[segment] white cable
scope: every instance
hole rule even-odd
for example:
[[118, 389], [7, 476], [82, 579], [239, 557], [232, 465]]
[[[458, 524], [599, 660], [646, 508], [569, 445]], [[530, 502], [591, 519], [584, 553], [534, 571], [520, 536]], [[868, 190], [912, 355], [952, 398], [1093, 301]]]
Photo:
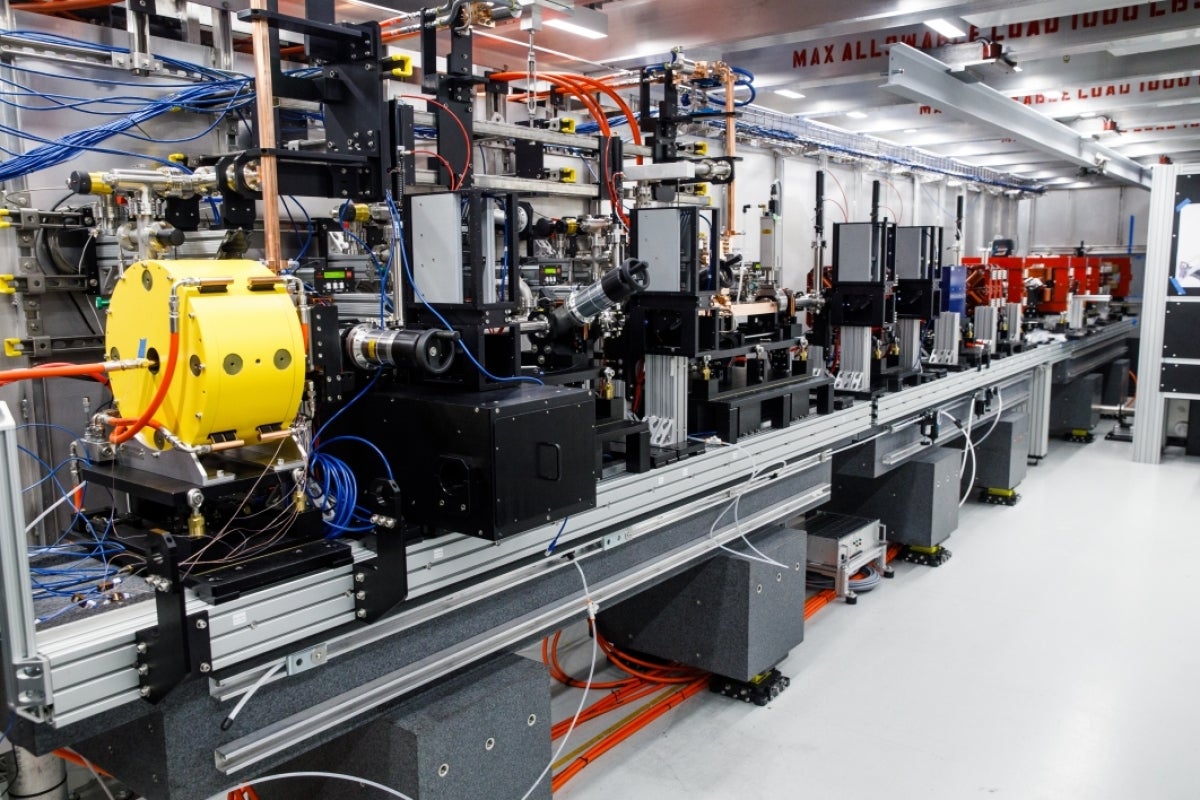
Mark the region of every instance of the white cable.
[[[709, 539], [714, 537], [717, 524], [732, 507], [734, 511], [734, 525], [738, 535], [751, 551], [757, 554], [758, 558], [735, 550], [722, 543], [717, 547], [735, 556], [785, 569], [792, 569], [788, 566], [772, 559], [756, 547], [741, 530], [739, 517], [740, 499], [745, 490], [736, 494], [731, 504], [727, 505], [714, 520], [709, 533]], [[692, 440], [736, 449], [751, 461], [753, 468], [750, 480], [752, 484], [767, 468], [779, 465], [786, 467], [789, 463], [784, 459], [777, 459], [760, 468], [754, 454], [739, 444], [726, 442], [715, 438], [703, 439], [696, 437], [688, 437]]]
[[267, 783], [290, 779], [303, 778], [315, 778], [339, 780], [369, 786], [401, 800], [413, 800], [409, 796], [382, 784], [363, 778], [337, 773], [311, 771], [286, 773], [264, 776], [234, 786], [213, 796], [209, 800], [224, 800], [233, 792]]
[[59, 506], [65, 502], [69, 501], [78, 491], [86, 486], [86, 481], [79, 484], [76, 488], [68, 491], [57, 501], [47, 508], [37, 517], [27, 525], [24, 532], [27, 534], [33, 530], [37, 525], [54, 511]]
[[80, 759], [84, 765], [92, 775], [108, 800], [115, 800], [114, 796], [102, 779], [94, 765], [89, 760], [70, 748], [64, 748], [64, 750]]
[[831, 456], [839, 454], [878, 439], [892, 431], [886, 429], [863, 440], [853, 442], [831, 452]]
[[965, 472], [967, 459], [971, 446], [971, 437], [974, 421], [975, 394], [970, 397], [969, 406], [969, 411], [967, 423], [964, 430], [965, 443], [960, 466], [959, 476], [960, 482]]
[[588, 619], [594, 628], [591, 632], [592, 645], [590, 665], [584, 689], [577, 709], [569, 727], [564, 735], [560, 745], [541, 773], [520, 800], [527, 800], [542, 782], [563, 753], [584, 709], [594, 676], [598, 652], [597, 648], [598, 632], [594, 629], [595, 617], [599, 607], [590, 599], [590, 591], [585, 574], [575, 558], [570, 561], [579, 573], [583, 586]]
[[968, 437], [967, 443], [972, 465], [971, 476], [964, 494], [959, 504], [960, 508], [964, 506], [972, 491], [977, 473], [977, 458], [975, 449], [975, 445]]
[[221, 730], [226, 731], [233, 725], [234, 721], [252, 697], [258, 692], [260, 688], [284, 666], [285, 661], [278, 661], [262, 674], [255, 682], [243, 695], [230, 713], [221, 724]]

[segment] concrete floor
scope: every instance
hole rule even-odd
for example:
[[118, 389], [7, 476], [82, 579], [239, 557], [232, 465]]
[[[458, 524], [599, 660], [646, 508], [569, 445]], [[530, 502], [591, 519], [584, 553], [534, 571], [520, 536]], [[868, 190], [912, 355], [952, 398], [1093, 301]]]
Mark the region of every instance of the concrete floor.
[[[557, 800], [852, 797], [880, 793], [899, 798], [1166, 798], [1200, 798], [1200, 585], [1191, 568], [1200, 561], [1200, 459], [1170, 455], [1160, 467], [1132, 464], [1130, 445], [1099, 440], [1089, 445], [1058, 443], [1020, 487], [1023, 498], [1015, 509], [969, 503], [948, 545], [955, 557], [939, 569], [897, 564], [897, 577], [853, 606], [832, 603], [810, 620], [804, 641], [781, 666], [792, 687], [767, 708], [749, 707], [704, 692], [590, 765], [555, 796]], [[568, 752], [616, 721], [615, 714], [584, 726], [574, 734]], [[555, 700], [556, 720], [574, 713], [578, 691], [559, 690]], [[586, 643], [571, 651], [568, 665], [586, 664]]]

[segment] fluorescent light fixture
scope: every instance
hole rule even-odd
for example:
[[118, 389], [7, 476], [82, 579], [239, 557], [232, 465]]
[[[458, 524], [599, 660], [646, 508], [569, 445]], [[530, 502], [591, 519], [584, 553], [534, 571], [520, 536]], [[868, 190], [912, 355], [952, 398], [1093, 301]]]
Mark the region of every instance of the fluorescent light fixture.
[[[353, 5], [373, 9], [371, 10], [381, 11], [393, 17], [397, 15], [397, 11], [395, 8], [378, 3], [369, 2], [369, 0], [346, 0]], [[405, 15], [405, 12], [400, 12], [401, 17]], [[414, 19], [419, 18], [419, 15], [414, 15]]]
[[1096, 116], [1096, 112], [1091, 111], [1080, 112], [1079, 117], [1082, 118], [1091, 118]]
[[903, 129], [903, 133], [908, 134], [912, 134], [917, 133], [918, 129], [913, 128]]
[[864, 119], [869, 116], [864, 112], [855, 110], [856, 111], [852, 111], [846, 112], [846, 116], [856, 119]]
[[925, 25], [942, 35], [948, 38], [957, 38], [965, 36], [966, 32], [957, 27], [956, 25], [942, 18], [936, 18], [925, 21]]
[[776, 89], [775, 93], [786, 98], [793, 99], [801, 99], [805, 97], [805, 95], [799, 92], [789, 89]]
[[582, 7], [575, 7], [573, 15], [569, 18], [557, 17], [545, 19], [544, 25], [550, 27], [594, 40], [608, 37], [608, 19], [606, 14], [590, 9]]

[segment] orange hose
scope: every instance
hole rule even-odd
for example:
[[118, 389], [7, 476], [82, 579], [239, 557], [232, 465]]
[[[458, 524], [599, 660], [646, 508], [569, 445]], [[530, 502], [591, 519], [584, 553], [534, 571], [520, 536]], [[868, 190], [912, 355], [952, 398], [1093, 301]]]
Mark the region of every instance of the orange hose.
[[14, 9], [36, 13], [49, 14], [105, 7], [116, 4], [122, 0], [49, 0], [45, 2], [35, 2], [17, 3], [13, 4]]
[[57, 364], [0, 371], [0, 383], [6, 383], [21, 380], [54, 377], [92, 377], [102, 381], [107, 366], [103, 363], [73, 365], [67, 364]]
[[[444, 104], [434, 99], [419, 95], [401, 94], [401, 99], [419, 100], [435, 106], [447, 112], [456, 123], [463, 137], [466, 150], [466, 158], [462, 173], [458, 176], [457, 185], [461, 187], [471, 167], [473, 155], [473, 143], [472, 138], [462, 121], [454, 111]], [[452, 190], [456, 187], [452, 186]]]
[[[643, 144], [642, 133], [635, 119], [633, 110], [623, 98], [610, 86], [588, 76], [567, 76], [562, 73], [551, 73], [557, 76], [563, 76], [572, 78], [588, 86], [596, 89], [608, 95], [618, 106], [625, 115], [632, 132], [633, 142], [638, 145]], [[640, 155], [637, 160], [638, 165], [644, 163]]]
[[435, 152], [428, 150], [412, 150], [413, 155], [421, 155], [431, 157], [437, 159], [449, 174], [449, 188], [453, 191], [459, 188], [457, 179], [457, 175], [446, 158]]
[[[607, 137], [612, 137], [611, 129], [606, 115], [595, 100], [585, 90], [586, 86], [575, 83], [572, 78], [565, 77], [561, 74], [539, 75], [539, 78], [568, 91], [581, 101], [599, 125], [601, 133]], [[629, 225], [628, 217], [624, 212], [613, 182], [610, 179], [608, 187], [611, 201], [616, 212], [625, 224]], [[529, 75], [519, 72], [502, 72], [489, 75], [490, 80], [504, 82], [526, 79]], [[610, 174], [615, 171], [609, 167]]]
[[552, 793], [557, 791], [590, 763], [663, 715], [686, 700], [702, 691], [708, 686], [709, 678], [706, 676], [695, 680], [672, 695], [661, 703], [655, 705], [606, 737], [575, 759], [572, 764], [553, 778], [551, 783]]
[[[607, 117], [594, 99], [589, 96], [580, 86], [569, 79], [556, 75], [539, 75], [538, 77], [573, 94], [584, 105], [597, 121], [602, 133], [606, 136], [611, 136], [611, 130], [607, 121]], [[502, 72], [489, 75], [489, 79], [501, 82], [507, 82], [526, 79], [529, 75], [519, 72]]]
[[[615, 693], [609, 695], [585, 709], [580, 715], [576, 724], [581, 724], [608, 713], [622, 706], [660, 691], [664, 691], [664, 687], [658, 684], [645, 683], [627, 692]], [[571, 729], [573, 718], [567, 718], [553, 725], [551, 732], [552, 741], [562, 737]]]
[[[565, 769], [553, 777], [551, 787], [555, 793], [594, 760], [627, 739], [665, 713], [701, 691], [709, 684], [709, 675], [692, 676], [684, 686], [659, 703], [653, 703], [626, 723], [602, 738], [578, 757]], [[590, 720], [660, 689], [661, 685], [643, 681], [641, 685], [628, 689], [619, 689], [586, 709], [579, 716], [579, 722]], [[836, 592], [830, 589], [818, 592], [806, 601], [804, 615], [806, 620], [837, 597]], [[612, 660], [614, 655], [642, 665], [661, 667], [622, 652], [600, 635], [598, 641]], [[552, 726], [552, 739], [557, 739], [571, 729], [572, 719], [566, 719]], [[543, 642], [543, 660], [551, 659], [557, 665], [553, 651], [549, 644], [551, 640], [548, 636]], [[889, 563], [899, 556], [902, 546], [892, 544], [887, 547], [886, 559]], [[555, 648], [561, 631], [553, 637]]]
[[129, 440], [144, 428], [150, 421], [161, 405], [171, 384], [175, 372], [180, 346], [180, 334], [176, 331], [171, 333], [168, 359], [158, 388], [149, 405], [135, 421], [128, 427], [117, 428], [110, 436], [110, 441], [114, 444], [121, 444]]
[[52, 754], [63, 760], [81, 767], [94, 769], [100, 776], [111, 778], [114, 777], [108, 772], [78, 755], [65, 749], [56, 749]]

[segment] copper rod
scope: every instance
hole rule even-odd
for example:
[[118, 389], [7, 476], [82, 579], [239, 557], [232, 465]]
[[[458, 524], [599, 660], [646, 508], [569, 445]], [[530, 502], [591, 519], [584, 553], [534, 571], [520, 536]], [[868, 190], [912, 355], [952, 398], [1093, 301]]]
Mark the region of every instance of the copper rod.
[[[725, 114], [726, 155], [731, 159], [736, 156], [736, 119], [734, 115], [736, 110], [735, 97], [736, 74], [726, 65], [724, 69], [723, 81], [725, 92]], [[726, 188], [726, 223], [721, 243], [723, 256], [730, 252], [732, 237], [738, 235], [735, 224], [736, 195], [735, 190], [735, 179], [731, 179]]]
[[[254, 51], [254, 71], [259, 145], [262, 151], [259, 166], [259, 177], [262, 200], [264, 227], [264, 254], [267, 268], [277, 273], [283, 268], [280, 234], [280, 221], [277, 164], [276, 157], [266, 152], [277, 147], [277, 140], [274, 110], [274, 102], [269, 23], [264, 17], [251, 21], [252, 40]], [[268, 0], [251, 0], [250, 9], [268, 10]]]

